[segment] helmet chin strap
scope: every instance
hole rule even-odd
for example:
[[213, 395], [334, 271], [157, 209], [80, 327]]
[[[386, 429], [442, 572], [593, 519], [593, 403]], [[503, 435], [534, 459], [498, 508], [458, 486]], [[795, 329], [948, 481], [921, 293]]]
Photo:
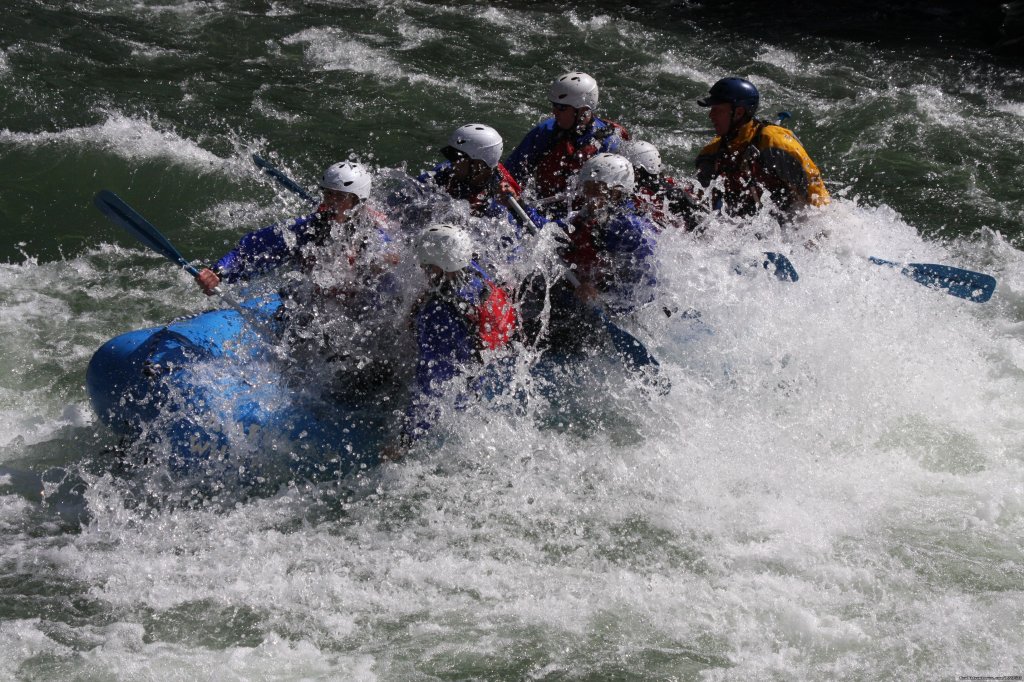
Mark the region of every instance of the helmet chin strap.
[[738, 122], [735, 117], [737, 106], [735, 102], [730, 102], [730, 121], [728, 130], [724, 139], [728, 140], [732, 138], [737, 130]]
[[745, 114], [741, 119], [736, 120], [735, 114], [738, 107], [736, 103], [732, 101], [730, 112], [730, 124], [724, 140], [731, 140], [740, 127], [741, 127], [754, 117], [749, 112], [745, 106]]

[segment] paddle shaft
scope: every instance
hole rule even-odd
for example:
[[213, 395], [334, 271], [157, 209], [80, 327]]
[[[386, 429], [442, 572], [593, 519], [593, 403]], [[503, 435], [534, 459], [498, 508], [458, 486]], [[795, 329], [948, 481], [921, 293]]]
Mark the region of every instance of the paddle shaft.
[[285, 188], [297, 195], [308, 202], [315, 205], [320, 203], [300, 185], [295, 181], [268, 161], [257, 154], [253, 154], [252, 158], [255, 164], [270, 175]]
[[[95, 196], [94, 203], [109, 219], [152, 250], [181, 267], [193, 277], [199, 276], [199, 270], [188, 261], [161, 232], [126, 202], [114, 193], [104, 189]], [[211, 290], [231, 306], [240, 310], [244, 309], [237, 300], [218, 286]]]

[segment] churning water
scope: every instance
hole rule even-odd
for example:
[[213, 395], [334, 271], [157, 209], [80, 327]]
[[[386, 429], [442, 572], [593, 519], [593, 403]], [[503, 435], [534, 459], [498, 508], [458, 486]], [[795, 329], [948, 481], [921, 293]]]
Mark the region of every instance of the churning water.
[[[1020, 224], [1024, 216], [1024, 73], [973, 56], [801, 38], [770, 43], [668, 16], [537, 4], [383, 2], [262, 3], [17, 0], [0, 21], [0, 230], [0, 593], [0, 677], [15, 679], [712, 679], [929, 679], [1024, 674], [1024, 274]], [[627, 324], [658, 358], [673, 387], [663, 396], [612, 382], [565, 391], [572, 409], [519, 415], [475, 409], [447, 415], [444, 438], [356, 480], [310, 487], [298, 480], [269, 496], [154, 506], [102, 466], [116, 440], [93, 416], [83, 386], [87, 360], [104, 339], [210, 306], [186, 276], [117, 232], [90, 206], [93, 193], [109, 187], [135, 205], [189, 256], [209, 263], [246, 231], [302, 210], [251, 167], [250, 153], [269, 154], [305, 181], [350, 152], [383, 169], [427, 167], [452, 128], [477, 119], [497, 127], [509, 149], [545, 111], [546, 83], [569, 67], [587, 70], [602, 83], [602, 111], [659, 146], [676, 175], [686, 177], [710, 124], [694, 100], [724, 74], [748, 76], [762, 88], [766, 110], [791, 110], [794, 129], [826, 175], [835, 202], [784, 232], [767, 221], [713, 224], [704, 237], [664, 232], [659, 241], [659, 304], [701, 312], [700, 322], [652, 313]], [[993, 274], [1000, 282], [992, 301], [979, 305], [926, 288], [866, 257], [954, 265]], [[82, 478], [90, 519], [81, 527], [60, 512], [62, 469]], [[741, 266], [764, 250], [787, 252], [801, 276], [795, 284]], [[49, 469], [44, 502], [29, 475]], [[823, 229], [832, 235], [814, 252], [802, 244]]]

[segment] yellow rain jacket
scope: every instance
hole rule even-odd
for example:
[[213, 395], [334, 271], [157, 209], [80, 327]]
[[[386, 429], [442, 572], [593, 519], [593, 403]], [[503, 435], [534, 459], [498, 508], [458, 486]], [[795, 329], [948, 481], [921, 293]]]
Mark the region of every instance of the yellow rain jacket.
[[822, 180], [820, 171], [792, 132], [780, 126], [753, 119], [740, 127], [730, 140], [726, 149], [722, 149], [722, 138], [717, 137], [701, 151], [696, 160], [699, 181], [705, 188], [720, 176], [724, 179], [724, 193], [716, 189], [715, 204], [724, 203], [725, 210], [733, 215], [751, 215], [760, 208], [760, 196], [766, 189], [777, 206], [790, 214], [805, 206], [823, 206], [830, 203], [830, 196]]

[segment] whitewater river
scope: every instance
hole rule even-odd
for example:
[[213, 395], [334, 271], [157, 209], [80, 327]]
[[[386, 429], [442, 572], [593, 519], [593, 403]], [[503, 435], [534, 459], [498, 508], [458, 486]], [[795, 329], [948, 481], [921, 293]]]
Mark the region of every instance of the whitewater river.
[[[685, 16], [536, 3], [313, 2], [90, 0], [76, 3], [11, 0], [0, 19], [0, 461], [0, 617], [0, 679], [711, 680], [941, 679], [1024, 675], [1024, 95], [1024, 72], [969, 53], [909, 45], [898, 50], [802, 36], [773, 42], [690, 23]], [[601, 111], [657, 145], [676, 176], [687, 177], [710, 124], [695, 102], [722, 75], [747, 76], [761, 88], [764, 112], [790, 110], [792, 127], [824, 172], [834, 203], [784, 232], [768, 221], [712, 224], [704, 238], [666, 232], [659, 240], [659, 295], [663, 304], [699, 310], [705, 327], [657, 314], [629, 322], [673, 381], [669, 394], [639, 397], [629, 385], [582, 389], [566, 420], [473, 411], [447, 416], [445, 441], [353, 481], [181, 505], [136, 499], [134, 488], [102, 467], [117, 439], [93, 415], [83, 384], [90, 355], [108, 337], [210, 307], [186, 275], [117, 231], [90, 203], [103, 187], [123, 195], [197, 262], [217, 259], [245, 231], [302, 211], [249, 161], [253, 151], [270, 156], [311, 186], [322, 167], [351, 153], [379, 168], [418, 171], [433, 162], [450, 129], [476, 119], [491, 124], [513, 145], [545, 113], [549, 80], [571, 67], [586, 70], [601, 82]], [[983, 305], [926, 288], [866, 257], [950, 265], [993, 274], [999, 287]], [[788, 253], [801, 278], [793, 284], [735, 266], [765, 249]], [[61, 471], [81, 483], [89, 519], [79, 525], [62, 505]], [[822, 229], [832, 233], [815, 252], [802, 244]], [[43, 502], [31, 477], [51, 468]]]

